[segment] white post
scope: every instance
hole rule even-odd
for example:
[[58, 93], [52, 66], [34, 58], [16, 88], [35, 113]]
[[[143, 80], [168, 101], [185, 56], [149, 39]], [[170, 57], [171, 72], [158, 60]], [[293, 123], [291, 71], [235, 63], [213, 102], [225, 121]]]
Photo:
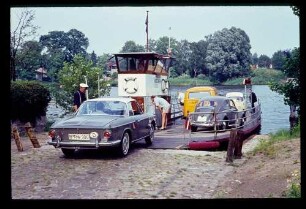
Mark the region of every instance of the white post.
[[99, 74], [98, 72], [98, 97], [100, 97], [100, 83], [99, 80], [100, 82]]
[[170, 56], [171, 51], [170, 44], [170, 35], [171, 27], [169, 27], [169, 34], [168, 39], [169, 43], [168, 44], [168, 53]]
[[[88, 89], [86, 89], [86, 98], [88, 101]], [[87, 76], [84, 76], [85, 80], [85, 82], [88, 86], [87, 80]]]

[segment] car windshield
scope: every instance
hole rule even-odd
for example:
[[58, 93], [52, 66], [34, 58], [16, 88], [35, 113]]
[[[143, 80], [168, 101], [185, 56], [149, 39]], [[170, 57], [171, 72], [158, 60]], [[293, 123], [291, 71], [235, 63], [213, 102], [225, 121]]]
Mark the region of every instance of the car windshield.
[[190, 92], [189, 95], [189, 99], [199, 99], [206, 96], [210, 96], [210, 93], [208, 92]]
[[232, 96], [228, 97], [230, 98], [237, 101], [241, 101], [242, 102], [244, 100], [243, 97], [237, 96]]
[[79, 110], [77, 114], [77, 116], [86, 115], [125, 115], [126, 111], [126, 103], [119, 101], [86, 101], [81, 105]]

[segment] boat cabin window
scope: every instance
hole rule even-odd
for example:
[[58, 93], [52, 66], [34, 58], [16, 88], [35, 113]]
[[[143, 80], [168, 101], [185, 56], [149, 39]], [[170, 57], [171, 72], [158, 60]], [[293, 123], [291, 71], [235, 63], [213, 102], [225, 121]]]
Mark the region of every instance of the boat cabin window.
[[167, 73], [166, 66], [168, 63], [170, 66], [170, 61], [167, 62], [166, 60], [154, 58], [136, 57], [123, 57], [117, 56], [119, 66], [118, 67], [118, 72], [121, 73], [127, 72], [144, 73], [146, 72], [151, 73], [158, 74], [163, 73]]

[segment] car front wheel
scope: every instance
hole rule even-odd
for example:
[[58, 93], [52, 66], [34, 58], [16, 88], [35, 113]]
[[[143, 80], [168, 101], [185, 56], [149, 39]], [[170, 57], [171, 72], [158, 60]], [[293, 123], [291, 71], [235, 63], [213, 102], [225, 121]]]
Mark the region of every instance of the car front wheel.
[[154, 139], [154, 131], [155, 129], [153, 125], [151, 123], [150, 128], [149, 137], [148, 135], [145, 139], [145, 141], [147, 145], [151, 145], [153, 143]]
[[129, 132], [125, 132], [123, 135], [122, 139], [121, 140], [120, 146], [118, 147], [118, 151], [119, 155], [123, 157], [127, 156], [128, 153], [130, 148], [130, 137], [128, 133]]

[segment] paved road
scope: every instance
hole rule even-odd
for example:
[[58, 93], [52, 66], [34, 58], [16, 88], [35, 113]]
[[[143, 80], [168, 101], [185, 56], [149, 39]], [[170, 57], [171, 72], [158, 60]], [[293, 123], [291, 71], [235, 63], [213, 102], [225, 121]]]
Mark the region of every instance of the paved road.
[[[46, 144], [47, 135], [43, 133], [38, 136], [42, 148], [32, 148], [28, 138], [22, 138], [25, 150], [19, 153], [12, 138], [11, 147], [11, 171], [12, 199], [197, 199], [214, 198], [213, 193], [220, 182], [230, 175], [235, 165], [245, 162], [246, 158], [235, 160], [233, 165], [225, 162], [226, 151], [211, 152], [203, 151], [180, 150], [148, 149], [137, 147], [133, 148], [130, 153], [126, 158], [118, 158], [110, 152], [95, 153], [81, 152], [73, 159], [65, 158], [60, 150]], [[260, 137], [258, 135], [243, 146], [243, 152], [246, 152], [254, 147]]]

